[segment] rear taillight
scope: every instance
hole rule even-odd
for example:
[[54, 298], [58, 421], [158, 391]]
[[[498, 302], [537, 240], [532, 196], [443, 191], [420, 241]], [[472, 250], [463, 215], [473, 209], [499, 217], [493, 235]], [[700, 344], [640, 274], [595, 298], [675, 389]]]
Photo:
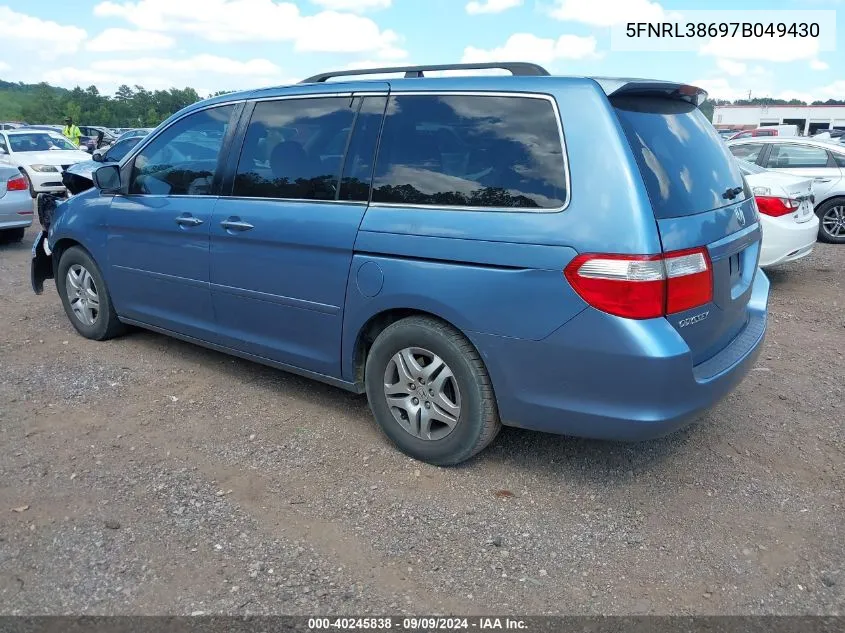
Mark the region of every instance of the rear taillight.
[[7, 185], [7, 191], [24, 191], [28, 189], [27, 183], [25, 179], [22, 175], [18, 175], [8, 180]]
[[711, 261], [705, 248], [697, 248], [652, 256], [632, 256], [612, 254], [586, 254], [575, 257], [565, 269], [564, 275], [582, 299], [595, 308], [614, 315], [634, 319], [655, 318], [690, 309], [711, 302], [713, 294]]
[[771, 217], [780, 217], [795, 212], [800, 206], [800, 201], [793, 199], [770, 196], [755, 196], [755, 198], [759, 212]]

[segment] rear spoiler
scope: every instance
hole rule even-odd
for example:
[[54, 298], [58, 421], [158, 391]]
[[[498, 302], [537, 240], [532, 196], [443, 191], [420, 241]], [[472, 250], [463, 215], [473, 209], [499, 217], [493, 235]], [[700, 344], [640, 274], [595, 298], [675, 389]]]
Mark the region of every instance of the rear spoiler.
[[593, 78], [602, 88], [608, 97], [622, 95], [641, 95], [658, 96], [666, 98], [686, 101], [696, 106], [701, 106], [709, 94], [704, 90], [695, 86], [666, 81], [642, 79], [616, 78]]

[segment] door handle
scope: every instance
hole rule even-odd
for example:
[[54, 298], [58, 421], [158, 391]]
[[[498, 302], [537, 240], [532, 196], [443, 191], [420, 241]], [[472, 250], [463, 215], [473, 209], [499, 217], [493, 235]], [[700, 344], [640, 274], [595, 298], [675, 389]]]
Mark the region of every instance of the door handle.
[[254, 225], [236, 218], [230, 218], [225, 220], [220, 223], [220, 226], [227, 230], [241, 232], [250, 230], [254, 228]]
[[178, 217], [175, 219], [176, 223], [182, 226], [197, 226], [202, 224], [203, 220], [193, 216], [188, 215], [184, 215]]

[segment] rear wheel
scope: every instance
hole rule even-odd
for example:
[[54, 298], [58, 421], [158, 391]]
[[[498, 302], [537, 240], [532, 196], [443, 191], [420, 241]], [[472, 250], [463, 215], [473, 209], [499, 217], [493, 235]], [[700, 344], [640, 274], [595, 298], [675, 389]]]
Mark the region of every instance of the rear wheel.
[[836, 243], [840, 244], [845, 243], [845, 198], [835, 198], [825, 202], [818, 207], [817, 212], [820, 221], [819, 228], [819, 240], [829, 243]]
[[385, 434], [405, 453], [414, 458], [439, 466], [453, 465], [465, 461], [483, 449], [495, 438], [501, 427], [491, 383], [485, 367], [477, 351], [467, 339], [453, 328], [435, 318], [419, 316], [406, 318], [387, 327], [376, 339], [367, 358], [365, 374], [366, 389], [370, 405], [377, 422]]
[[21, 228], [8, 229], [0, 231], [0, 238], [2, 241], [13, 242], [20, 242], [24, 238], [25, 232], [25, 227], [19, 227]]
[[74, 246], [65, 251], [61, 256], [56, 277], [57, 289], [61, 297], [67, 316], [80, 334], [92, 340], [106, 340], [122, 333], [125, 328], [118, 318], [113, 306], [102, 274], [95, 262], [85, 250], [78, 246]]

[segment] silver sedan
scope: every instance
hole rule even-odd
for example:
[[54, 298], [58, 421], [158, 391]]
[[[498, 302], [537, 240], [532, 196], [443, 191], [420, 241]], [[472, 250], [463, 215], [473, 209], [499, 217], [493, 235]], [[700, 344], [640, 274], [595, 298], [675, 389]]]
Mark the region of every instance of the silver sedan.
[[0, 166], [0, 241], [19, 241], [23, 239], [26, 228], [32, 224], [33, 218], [33, 203], [26, 180], [17, 168]]

